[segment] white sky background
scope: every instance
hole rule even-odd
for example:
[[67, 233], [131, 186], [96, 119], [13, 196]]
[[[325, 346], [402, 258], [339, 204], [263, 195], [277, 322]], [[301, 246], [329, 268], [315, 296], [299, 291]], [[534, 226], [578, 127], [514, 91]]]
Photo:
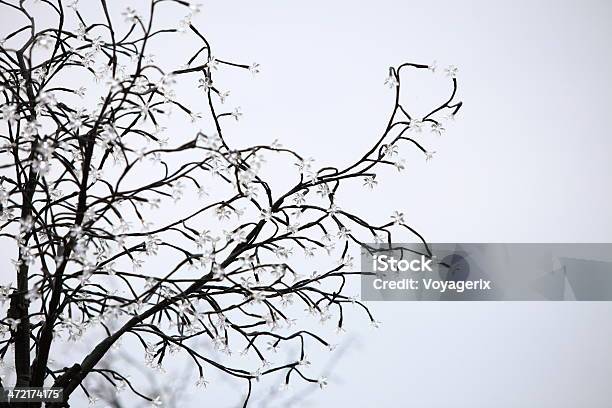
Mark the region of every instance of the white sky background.
[[[484, 242], [612, 242], [610, 199], [612, 145], [609, 128], [612, 61], [610, 56], [612, 3], [601, 1], [428, 2], [398, 1], [332, 1], [286, 2], [278, 1], [209, 1], [196, 21], [210, 40], [217, 58], [260, 63], [263, 71], [254, 79], [246, 72], [221, 74], [232, 93], [227, 106], [242, 106], [245, 116], [238, 124], [229, 123], [225, 131], [235, 143], [265, 143], [276, 139], [323, 164], [343, 164], [363, 153], [383, 130], [392, 104], [392, 91], [383, 85], [388, 66], [407, 61], [427, 64], [436, 59], [441, 69], [450, 63], [459, 66], [459, 96], [465, 105], [445, 136], [425, 135], [425, 144], [438, 153], [430, 164], [406, 148], [407, 172], [389, 172], [372, 194], [361, 190], [359, 200], [343, 202], [376, 221], [385, 221], [395, 208], [405, 211], [408, 221], [431, 241]], [[354, 330], [344, 337], [351, 345], [335, 364], [329, 388], [310, 393], [297, 406], [527, 407], [610, 407], [609, 381], [612, 375], [612, 306], [608, 303], [405, 303], [371, 304], [383, 327], [370, 332], [366, 320], [353, 322]], [[403, 95], [415, 107], [427, 107], [446, 96], [448, 81], [441, 75], [432, 78], [427, 72]], [[231, 393], [212, 390], [212, 407], [234, 407], [245, 387]], [[314, 371], [324, 366], [330, 354], [311, 355]], [[168, 53], [180, 52], [180, 44], [168, 44]], [[260, 393], [265, 393], [272, 384], [261, 384]]]
[[[203, 20], [218, 55], [245, 56], [262, 64], [262, 74], [233, 93], [231, 102], [242, 106], [246, 114], [236, 129], [240, 137], [269, 140], [279, 136], [287, 144], [324, 162], [349, 160], [363, 150], [384, 126], [392, 93], [382, 84], [388, 66], [407, 61], [428, 63], [436, 58], [440, 66], [458, 65], [460, 94], [465, 104], [457, 120], [440, 139], [432, 135], [429, 146], [438, 153], [430, 164], [412, 154], [406, 174], [384, 178], [369, 200], [351, 203], [382, 219], [397, 208], [405, 210], [411, 223], [431, 241], [504, 242], [611, 242], [612, 218], [610, 211], [611, 146], [609, 126], [612, 61], [610, 57], [612, 4], [604, 1], [473, 1], [465, 2], [443, 1], [312, 1], [306, 2], [244, 1], [207, 3]], [[522, 407], [610, 407], [609, 380], [612, 376], [610, 303], [496, 303], [399, 303], [371, 305], [383, 325], [379, 331], [358, 330], [357, 340], [335, 367], [336, 379], [325, 392], [309, 394], [309, 406]], [[422, 93], [419, 105], [429, 97]]]
[[388, 66], [407, 61], [459, 65], [460, 94], [465, 103], [460, 119], [443, 140], [432, 139], [431, 148], [438, 151], [435, 162], [409, 164], [413, 175], [395, 184], [385, 182], [378, 195], [394, 198], [376, 204], [383, 214], [400, 202], [429, 239], [488, 241], [609, 241], [612, 219], [608, 214], [609, 198], [607, 186], [611, 168], [608, 124], [609, 96], [612, 89], [609, 24], [611, 6], [605, 2], [468, 2], [463, 5], [453, 2], [310, 2], [300, 5], [293, 2], [258, 1], [252, 2], [216, 2], [207, 4], [202, 21], [218, 54], [256, 60], [265, 68], [256, 81], [232, 89], [231, 103], [242, 105], [246, 113], [236, 131], [249, 139], [266, 140], [276, 137], [323, 162], [349, 160], [364, 149], [384, 126], [392, 95], [382, 84]]

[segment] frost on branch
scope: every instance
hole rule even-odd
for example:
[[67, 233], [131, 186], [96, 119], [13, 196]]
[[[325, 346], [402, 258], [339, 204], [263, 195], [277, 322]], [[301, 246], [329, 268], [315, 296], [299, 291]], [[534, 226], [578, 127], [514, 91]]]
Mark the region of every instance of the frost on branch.
[[[119, 367], [99, 364], [124, 337], [133, 340], [147, 366], [161, 370], [168, 355], [181, 353], [192, 361], [194, 384], [203, 387], [209, 384], [208, 372], [215, 370], [248, 382], [247, 403], [252, 385], [265, 375], [281, 373], [284, 387], [294, 378], [325, 388], [329, 380], [309, 373], [306, 350], [315, 347], [334, 349], [325, 336], [304, 322], [310, 317], [344, 331], [345, 309], [356, 308], [375, 326], [379, 325], [364, 304], [344, 290], [347, 279], [358, 273], [349, 249], [365, 242], [392, 242], [392, 232], [420, 235], [407, 224], [411, 218], [399, 210], [381, 224], [369, 221], [350, 209], [350, 203], [337, 203], [336, 194], [345, 184], [357, 183], [371, 190], [378, 185], [377, 171], [384, 167], [404, 170], [408, 162], [399, 156], [406, 147], [419, 151], [428, 162], [434, 155], [418, 141], [423, 130], [443, 134], [442, 118], [455, 116], [462, 104], [455, 101], [457, 67], [444, 70], [451, 83], [451, 96], [422, 117], [414, 117], [400, 104], [401, 73], [406, 70], [436, 71], [434, 66], [406, 63], [390, 68], [385, 83], [395, 94], [383, 134], [372, 136], [371, 148], [345, 168], [322, 166], [277, 142], [242, 147], [232, 144], [224, 125], [241, 120], [243, 113], [239, 107], [227, 108], [230, 84], [218, 84], [215, 74], [223, 70], [243, 70], [257, 75], [260, 64], [235, 62], [218, 55], [194, 22], [201, 8], [179, 0], [152, 0], [149, 8], [116, 10], [116, 4], [100, 0], [95, 21], [81, 13], [77, 1], [20, 2], [7, 0], [0, 8], [24, 24], [11, 32], [0, 33], [0, 234], [3, 251], [12, 251], [11, 275], [0, 288], [3, 317], [0, 323], [0, 358], [13, 361], [10, 375], [2, 379], [23, 386], [52, 385], [63, 388], [65, 397], [82, 390], [93, 402], [84, 380], [94, 375], [160, 406], [160, 396], [141, 394]], [[194, 45], [193, 54], [169, 67], [167, 58], [151, 53], [154, 44], [172, 44], [175, 36]], [[262, 169], [283, 156], [294, 161], [281, 176], [292, 181], [290, 187], [278, 190]], [[88, 351], [73, 361], [56, 363], [52, 353], [58, 342], [81, 342]], [[228, 355], [244, 355], [244, 363], [229, 364], [203, 351], [202, 341]], [[159, 27], [156, 17], [175, 7], [185, 15], [174, 26]], [[287, 362], [275, 357], [277, 351], [292, 343], [300, 351]], [[181, 96], [184, 86], [199, 95], [195, 102]], [[314, 272], [306, 266], [315, 259], [328, 265]], [[52, 26], [39, 25], [39, 15], [55, 18]], [[172, 128], [177, 122], [193, 129], [189, 132]]]

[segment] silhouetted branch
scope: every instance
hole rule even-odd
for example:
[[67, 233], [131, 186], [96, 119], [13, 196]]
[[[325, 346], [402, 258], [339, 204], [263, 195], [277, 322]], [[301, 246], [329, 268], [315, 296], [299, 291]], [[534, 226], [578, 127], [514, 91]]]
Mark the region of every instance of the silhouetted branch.
[[[370, 149], [347, 167], [315, 167], [313, 160], [277, 143], [235, 148], [224, 135], [224, 121], [241, 119], [242, 111], [224, 109], [228, 93], [219, 89], [214, 72], [225, 68], [259, 72], [259, 66], [215, 58], [207, 38], [191, 22], [199, 7], [180, 0], [152, 0], [145, 15], [127, 7], [120, 23], [106, 0], [99, 1], [100, 20], [88, 21], [74, 2], [43, 0], [38, 4], [57, 21], [53, 27], [40, 26], [24, 1], [1, 1], [3, 11], [26, 23], [0, 41], [0, 102], [2, 123], [0, 153], [0, 237], [16, 244], [16, 285], [2, 286], [0, 300], [10, 299], [7, 315], [1, 322], [0, 356], [4, 357], [14, 345], [16, 385], [42, 386], [51, 380], [69, 396], [79, 387], [87, 393], [83, 380], [90, 375], [100, 375], [112, 382], [125, 380], [120, 373], [100, 364], [115, 342], [128, 335], [142, 346], [148, 366], [161, 366], [170, 349], [188, 355], [203, 385], [207, 367], [244, 380], [249, 389], [260, 376], [283, 371], [287, 385], [293, 377], [324, 386], [327, 380], [308, 376], [302, 368], [306, 347], [332, 347], [324, 336], [307, 329], [293, 315], [298, 305], [323, 322], [336, 318], [339, 331], [343, 328], [345, 306], [356, 305], [375, 324], [366, 304], [344, 293], [346, 279], [356, 274], [348, 248], [353, 244], [392, 243], [392, 230], [405, 232], [425, 242], [397, 211], [388, 223], [376, 224], [337, 204], [336, 195], [341, 186], [357, 181], [372, 189], [377, 183], [377, 171], [384, 167], [405, 168], [397, 152], [405, 141], [429, 159], [434, 155], [423, 146], [418, 133], [426, 126], [436, 134], [444, 131], [440, 114], [457, 114], [455, 67], [446, 69], [453, 82], [450, 97], [421, 118], [412, 117], [400, 103], [401, 73], [405, 70], [434, 70], [432, 66], [406, 63], [390, 70], [386, 83], [394, 90], [394, 101], [384, 131], [375, 138]], [[150, 44], [158, 40], [173, 46], [168, 37], [182, 32], [200, 43], [184, 65], [166, 69], [149, 54]], [[66, 368], [54, 367], [50, 360], [53, 347], [63, 337], [75, 341], [85, 337], [95, 342], [85, 357]], [[292, 186], [277, 191], [261, 171], [265, 158], [271, 160], [280, 155], [294, 159], [297, 171]], [[239, 349], [261, 361], [258, 369], [223, 364], [191, 345], [194, 338], [205, 338], [227, 354]], [[174, 121], [209, 121], [214, 131], [167, 137], [162, 124], [171, 113]], [[308, 257], [324, 254], [338, 261], [324, 272], [306, 275], [295, 260], [298, 250]], [[200, 113], [180, 98], [173, 85], [178, 81], [191, 83], [201, 91]], [[189, 14], [175, 27], [158, 27], [156, 16], [168, 7], [184, 7]], [[271, 366], [267, 355], [289, 342], [299, 344], [301, 352], [291, 361]], [[144, 257], [174, 262], [158, 277]], [[84, 109], [86, 97], [93, 97], [95, 89], [101, 97], [93, 110]], [[158, 207], [168, 208], [174, 200], [177, 208], [162, 217], [154, 215]], [[72, 87], [86, 75], [88, 87]], [[196, 191], [200, 201], [189, 209]], [[281, 176], [291, 180], [290, 168]]]

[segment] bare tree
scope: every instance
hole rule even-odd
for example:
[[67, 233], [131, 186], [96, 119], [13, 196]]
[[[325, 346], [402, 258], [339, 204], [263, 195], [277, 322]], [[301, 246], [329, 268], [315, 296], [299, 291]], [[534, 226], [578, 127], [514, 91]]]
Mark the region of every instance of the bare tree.
[[[377, 184], [376, 171], [386, 166], [405, 168], [397, 150], [404, 141], [420, 151], [428, 161], [433, 155], [417, 139], [422, 128], [442, 133], [442, 117], [457, 114], [462, 104], [454, 100], [457, 88], [456, 67], [446, 68], [452, 84], [451, 96], [422, 117], [412, 117], [400, 102], [401, 75], [404, 70], [435, 70], [435, 66], [405, 63], [390, 69], [386, 83], [394, 92], [394, 100], [383, 133], [375, 138], [369, 150], [347, 167], [315, 166], [314, 161], [276, 143], [241, 147], [230, 144], [224, 130], [224, 121], [240, 119], [241, 111], [222, 109], [227, 95], [215, 80], [217, 70], [240, 69], [258, 73], [259, 67], [216, 58], [206, 37], [191, 22], [199, 7], [182, 0], [153, 0], [142, 14], [128, 6], [119, 16], [105, 0], [99, 0], [97, 21], [83, 16], [76, 1], [40, 0], [45, 22], [40, 22], [24, 0], [0, 0], [2, 14], [24, 24], [0, 40], [0, 141], [0, 234], [3, 252], [14, 249], [16, 281], [0, 288], [0, 300], [7, 300], [7, 313], [0, 323], [0, 356], [14, 355], [15, 385], [37, 387], [48, 385], [62, 388], [67, 399], [79, 388], [88, 393], [83, 379], [97, 374], [113, 385], [133, 385], [117, 368], [99, 364], [119, 338], [132, 337], [141, 346], [149, 366], [160, 366], [170, 352], [182, 352], [191, 359], [199, 384], [206, 384], [205, 369], [215, 369], [246, 382], [246, 407], [254, 380], [266, 374], [283, 372], [286, 385], [293, 377], [325, 387], [326, 378], [312, 378], [304, 373], [307, 347], [331, 347], [328, 341], [293, 317], [298, 305], [324, 322], [333, 319], [342, 330], [346, 305], [356, 305], [375, 324], [366, 305], [345, 293], [346, 279], [356, 274], [349, 246], [370, 242], [392, 242], [392, 234], [403, 231], [424, 240], [397, 211], [389, 222], [377, 226], [336, 202], [337, 191], [348, 182], [372, 188]], [[173, 45], [171, 36], [183, 32], [201, 43], [183, 65], [167, 68], [155, 62], [149, 51], [154, 43]], [[193, 339], [205, 339], [227, 354], [238, 349], [259, 361], [258, 368], [228, 365], [201, 353]], [[64, 367], [54, 365], [50, 358], [60, 339], [87, 339], [88, 353]], [[214, 131], [166, 137], [162, 124], [172, 112], [174, 121], [209, 120]], [[278, 188], [265, 175], [264, 157], [268, 160], [292, 159], [298, 168], [288, 167], [282, 177], [292, 184]], [[330, 255], [328, 270], [309, 275], [298, 264], [298, 251], [308, 257]], [[289, 341], [299, 345], [300, 353], [291, 361], [270, 365], [268, 355]], [[180, 100], [173, 88], [188, 81], [200, 89], [202, 98], [195, 108]], [[175, 27], [158, 27], [156, 16], [182, 8], [188, 15]], [[97, 89], [101, 98], [94, 109], [86, 110], [78, 99]], [[173, 262], [161, 275], [151, 272], [165, 262]], [[157, 397], [140, 394], [154, 405], [162, 404]], [[154, 215], [159, 206], [167, 209], [163, 216]], [[90, 85], [73, 89], [75, 80]]]

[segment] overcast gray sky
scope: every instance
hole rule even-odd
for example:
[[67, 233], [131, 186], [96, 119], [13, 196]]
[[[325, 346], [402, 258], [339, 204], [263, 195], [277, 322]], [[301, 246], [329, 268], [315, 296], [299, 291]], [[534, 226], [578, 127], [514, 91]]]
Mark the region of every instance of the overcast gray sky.
[[[457, 65], [464, 109], [444, 137], [430, 139], [437, 156], [430, 164], [411, 156], [407, 174], [382, 181], [373, 200], [354, 203], [386, 218], [396, 207], [405, 210], [413, 224], [431, 241], [514, 242], [610, 242], [612, 235], [610, 200], [612, 142], [609, 127], [612, 87], [611, 31], [612, 3], [605, 1], [316, 1], [307, 2], [253, 1], [207, 3], [202, 19], [219, 53], [248, 57], [262, 65], [261, 75], [234, 93], [232, 101], [241, 105], [246, 115], [235, 131], [244, 137], [268, 140], [280, 136], [285, 143], [322, 160], [345, 161], [362, 151], [383, 126], [392, 96], [383, 84], [387, 66], [406, 61]], [[357, 340], [334, 368], [343, 381], [310, 396], [311, 406], [523, 407], [606, 407], [612, 405], [608, 384], [612, 374], [610, 303], [541, 303], [397, 303], [372, 305], [383, 325], [379, 331], [358, 330]], [[406, 95], [419, 106], [442, 94], [435, 81], [415, 86], [438, 94]]]

